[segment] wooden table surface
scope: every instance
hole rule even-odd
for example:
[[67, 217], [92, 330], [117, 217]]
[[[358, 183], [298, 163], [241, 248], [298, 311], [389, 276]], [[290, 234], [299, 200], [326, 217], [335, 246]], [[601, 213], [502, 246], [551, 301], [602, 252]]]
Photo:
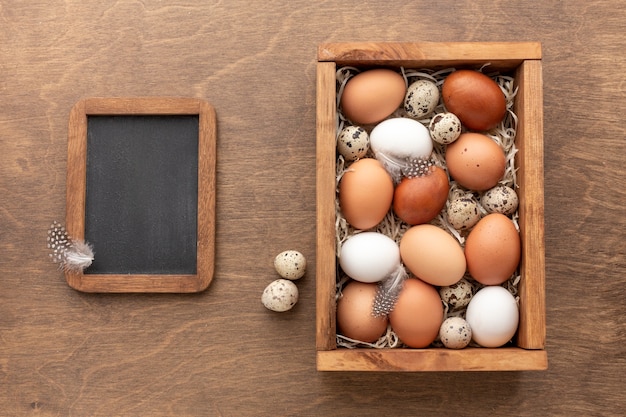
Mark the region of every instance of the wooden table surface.
[[[0, 6], [0, 414], [7, 416], [318, 416], [389, 415], [606, 416], [623, 415], [626, 404], [626, 264], [625, 95], [626, 7], [623, 1], [389, 1], [381, 2], [239, 1], [120, 1], [4, 0]], [[546, 281], [548, 370], [544, 372], [460, 373], [318, 373], [315, 368], [315, 97], [316, 48], [319, 43], [347, 41], [528, 41], [542, 41], [544, 82]], [[156, 96], [200, 97], [215, 105], [218, 119], [216, 241], [215, 277], [208, 290], [196, 295], [91, 295], [72, 290], [46, 254], [46, 229], [53, 220], [64, 220], [68, 113], [80, 98], [103, 96]], [[308, 257], [310, 268], [299, 283], [300, 301], [289, 313], [273, 314], [260, 303], [261, 290], [276, 277], [272, 258], [284, 249], [298, 249]]]

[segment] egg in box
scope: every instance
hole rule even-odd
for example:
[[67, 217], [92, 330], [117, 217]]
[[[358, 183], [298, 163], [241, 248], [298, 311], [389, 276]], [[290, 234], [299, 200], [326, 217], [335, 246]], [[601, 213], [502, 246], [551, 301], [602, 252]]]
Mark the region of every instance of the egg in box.
[[403, 77], [396, 72], [389, 69], [380, 68], [362, 72], [354, 76], [350, 83], [346, 85], [341, 96], [341, 105], [344, 116], [356, 124], [368, 124], [380, 122], [394, 112], [403, 101], [406, 87]]
[[[516, 279], [521, 250], [515, 211], [493, 213], [482, 206], [481, 196], [501, 186], [512, 191], [516, 181], [513, 164], [515, 127], [513, 117], [507, 117], [507, 103], [513, 100], [512, 80], [504, 75], [491, 77], [474, 70], [394, 70], [379, 68], [360, 71], [345, 67], [337, 72], [339, 89], [339, 125], [337, 137], [337, 229], [338, 259], [342, 275], [338, 283], [337, 314], [338, 346], [407, 347], [452, 346], [456, 350], [468, 344], [438, 341], [442, 324], [447, 317], [464, 317], [469, 300], [457, 307], [442, 299], [443, 290], [462, 282], [471, 287], [469, 297], [485, 286], [501, 285], [513, 297], [517, 294]], [[361, 145], [359, 157], [353, 158], [354, 152], [346, 151], [346, 131], [369, 138], [365, 149]], [[462, 322], [465, 335], [471, 335], [470, 323]], [[480, 347], [479, 339], [472, 343]]]

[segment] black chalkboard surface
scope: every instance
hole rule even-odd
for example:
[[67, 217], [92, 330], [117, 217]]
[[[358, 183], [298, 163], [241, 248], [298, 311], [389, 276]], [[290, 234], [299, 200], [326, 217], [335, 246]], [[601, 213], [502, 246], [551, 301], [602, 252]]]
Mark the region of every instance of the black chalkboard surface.
[[198, 143], [198, 116], [88, 116], [87, 139], [87, 157], [85, 239], [97, 249], [97, 257], [85, 273], [152, 274], [196, 274]]
[[76, 104], [71, 112], [68, 142], [68, 181], [66, 222], [69, 236], [86, 240], [94, 247], [95, 261], [82, 273], [66, 272], [66, 280], [75, 289], [91, 292], [198, 292], [206, 288], [212, 279], [214, 246], [215, 118], [212, 107], [197, 99], [138, 98], [134, 99], [87, 99]]

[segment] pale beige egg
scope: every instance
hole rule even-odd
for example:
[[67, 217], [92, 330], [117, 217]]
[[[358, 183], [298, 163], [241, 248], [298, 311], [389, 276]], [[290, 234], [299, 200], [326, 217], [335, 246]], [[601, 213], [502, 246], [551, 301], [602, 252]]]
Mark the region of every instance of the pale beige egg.
[[346, 84], [340, 101], [343, 115], [356, 124], [368, 124], [377, 123], [389, 116], [401, 105], [404, 99], [406, 90], [406, 84], [403, 77], [398, 73], [392, 70], [379, 68], [361, 72], [350, 79]]
[[343, 289], [337, 304], [337, 325], [340, 334], [349, 338], [359, 341], [371, 343], [379, 339], [387, 329], [388, 320], [387, 316], [375, 317], [372, 311], [374, 300], [377, 290], [377, 284], [373, 283], [365, 283], [357, 281], [350, 281]]
[[463, 276], [466, 270], [466, 262], [463, 250], [456, 239], [443, 230], [431, 224], [423, 224], [412, 227], [405, 232], [400, 242], [400, 251], [402, 262], [415, 276], [430, 284], [438, 286], [447, 286], [458, 282]]

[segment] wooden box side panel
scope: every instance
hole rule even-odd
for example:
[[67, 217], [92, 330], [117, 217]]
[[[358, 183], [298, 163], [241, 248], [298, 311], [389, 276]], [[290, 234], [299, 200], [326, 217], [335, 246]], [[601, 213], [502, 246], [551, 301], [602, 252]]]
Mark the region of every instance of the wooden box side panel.
[[318, 61], [333, 61], [339, 66], [348, 65], [373, 66], [377, 65], [392, 66], [441, 68], [445, 67], [470, 66], [481, 66], [485, 63], [490, 63], [490, 68], [503, 71], [514, 70], [524, 59], [541, 59], [541, 44], [537, 42], [447, 42], [436, 43], [428, 42], [416, 42], [412, 43], [394, 42], [383, 43], [369, 42], [355, 42], [351, 43], [329, 43], [318, 45]]
[[519, 218], [522, 249], [520, 292], [520, 321], [517, 338], [517, 346], [528, 349], [543, 349], [545, 345], [546, 324], [545, 319], [545, 252], [544, 229], [544, 181], [543, 158], [543, 124], [542, 65], [540, 60], [526, 60], [517, 70], [515, 75], [519, 88], [515, 105], [519, 120], [517, 135], [518, 151], [516, 162], [518, 167], [519, 189]]
[[335, 87], [336, 79], [335, 75], [336, 67], [335, 63], [329, 62], [322, 62], [317, 64], [317, 79], [316, 126], [317, 132], [316, 155], [316, 171], [317, 175], [316, 198], [317, 209], [316, 266], [316, 345], [318, 350], [328, 350], [336, 348], [335, 290], [336, 270], [335, 241], [335, 163], [336, 105]]
[[492, 349], [482, 348], [467, 348], [460, 350], [456, 350], [441, 348], [419, 349], [340, 349], [332, 351], [317, 352], [317, 369], [321, 371], [380, 371], [405, 372], [428, 371], [502, 371], [543, 370], [547, 369], [547, 355], [545, 351], [539, 350], [527, 350], [513, 347]]

